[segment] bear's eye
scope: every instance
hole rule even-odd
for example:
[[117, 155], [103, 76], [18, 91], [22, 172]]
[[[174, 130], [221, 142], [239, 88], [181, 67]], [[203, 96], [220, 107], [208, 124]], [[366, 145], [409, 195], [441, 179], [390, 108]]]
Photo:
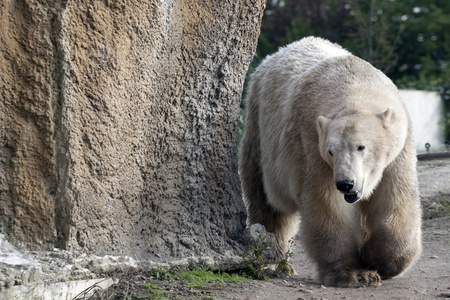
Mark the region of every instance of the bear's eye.
[[333, 156], [333, 154], [330, 149], [329, 152], [330, 156]]
[[357, 150], [360, 151], [364, 151], [365, 147], [366, 146], [361, 145], [359, 146], [358, 146]]

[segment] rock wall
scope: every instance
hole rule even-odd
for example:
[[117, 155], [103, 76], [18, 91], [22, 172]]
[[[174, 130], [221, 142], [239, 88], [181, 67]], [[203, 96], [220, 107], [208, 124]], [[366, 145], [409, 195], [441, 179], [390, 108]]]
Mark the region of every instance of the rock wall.
[[55, 214], [55, 195], [58, 184], [58, 174], [56, 168], [56, 143], [55, 139], [56, 125], [56, 109], [59, 98], [58, 61], [53, 24], [59, 4], [54, 3], [54, 7], [45, 7], [37, 1], [6, 1], [0, 3], [0, 221], [1, 231], [17, 241], [37, 248], [48, 247], [54, 242], [56, 235], [54, 222]]
[[0, 6], [0, 230], [15, 242], [31, 250], [42, 250], [56, 247], [74, 251], [104, 254], [130, 254], [136, 257], [209, 255], [233, 252], [245, 225], [245, 209], [242, 202], [237, 167], [236, 142], [240, 95], [246, 70], [254, 53], [265, 1], [235, 0], [207, 1], [177, 0], [123, 1], [70, 1], [5, 0]]

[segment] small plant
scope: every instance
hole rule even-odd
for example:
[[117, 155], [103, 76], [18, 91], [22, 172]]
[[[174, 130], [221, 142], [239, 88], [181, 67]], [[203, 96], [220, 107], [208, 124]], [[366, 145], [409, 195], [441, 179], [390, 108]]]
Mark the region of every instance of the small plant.
[[203, 289], [207, 283], [215, 282], [223, 285], [227, 283], [234, 283], [238, 282], [249, 279], [245, 276], [234, 274], [229, 274], [225, 272], [214, 272], [211, 270], [202, 270], [197, 267], [192, 270], [185, 271], [178, 277], [182, 280], [190, 281], [192, 282], [186, 286], [192, 288], [198, 288]]
[[269, 265], [267, 260], [263, 254], [264, 251], [271, 250], [270, 243], [266, 241], [266, 234], [262, 235], [264, 236], [258, 235], [261, 241], [260, 245], [258, 242], [256, 245], [250, 247], [251, 249], [250, 253], [246, 253], [243, 257], [250, 272], [250, 275], [255, 279], [261, 280], [262, 279], [269, 279], [265, 274], [265, 270]]
[[[182, 300], [184, 293], [189, 293], [196, 296], [201, 296], [202, 299], [217, 299], [216, 295], [221, 291], [216, 291], [217, 283], [224, 285], [236, 283], [250, 278], [243, 274], [221, 272], [195, 267], [194, 269], [181, 271], [180, 269], [170, 270], [163, 268], [158, 268], [147, 273], [149, 281], [138, 284], [133, 284], [132, 290], [129, 291], [130, 285], [128, 284], [125, 295], [118, 296], [108, 291], [109, 299], [116, 296], [116, 298], [131, 300], [137, 299], [156, 300]], [[163, 281], [177, 281], [175, 282], [161, 282]], [[175, 289], [171, 288], [176, 285]]]
[[144, 294], [130, 293], [125, 299], [138, 299], [159, 300], [167, 300], [170, 299], [165, 296], [173, 293], [168, 291], [162, 290], [157, 285], [150, 283], [144, 283], [143, 286], [147, 292], [144, 296]]
[[152, 270], [149, 274], [150, 278], [153, 279], [160, 280], [173, 281], [177, 279], [175, 275], [166, 269], [162, 268], [158, 268], [160, 269]]
[[144, 286], [147, 290], [149, 293], [151, 297], [150, 299], [158, 299], [165, 300], [169, 298], [164, 297], [170, 292], [162, 290], [156, 285], [151, 283], [145, 283]]
[[450, 198], [447, 198], [445, 197], [438, 202], [441, 204], [444, 209], [450, 209]]
[[137, 293], [129, 293], [131, 294], [127, 296], [126, 299], [126, 300], [137, 299], [148, 299], [148, 297], [136, 294]]

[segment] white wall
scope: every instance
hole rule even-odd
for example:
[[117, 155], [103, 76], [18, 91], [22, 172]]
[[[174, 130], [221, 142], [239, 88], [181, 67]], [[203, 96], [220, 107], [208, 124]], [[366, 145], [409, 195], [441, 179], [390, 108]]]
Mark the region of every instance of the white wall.
[[444, 113], [444, 107], [442, 99], [438, 92], [411, 90], [400, 90], [400, 94], [404, 102], [411, 117], [413, 127], [413, 131], [416, 144], [416, 148], [420, 151], [425, 150], [425, 144], [429, 142], [432, 148], [442, 147], [445, 141], [444, 138], [444, 130], [442, 124]]

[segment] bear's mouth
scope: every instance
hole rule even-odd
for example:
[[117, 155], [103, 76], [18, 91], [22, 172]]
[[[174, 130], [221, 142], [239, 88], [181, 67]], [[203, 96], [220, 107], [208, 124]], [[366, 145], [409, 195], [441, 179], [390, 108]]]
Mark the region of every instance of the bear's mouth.
[[362, 188], [361, 190], [357, 190], [351, 193], [346, 193], [344, 194], [344, 198], [347, 202], [351, 204], [351, 203], [355, 203], [357, 201], [361, 199], [362, 195]]

